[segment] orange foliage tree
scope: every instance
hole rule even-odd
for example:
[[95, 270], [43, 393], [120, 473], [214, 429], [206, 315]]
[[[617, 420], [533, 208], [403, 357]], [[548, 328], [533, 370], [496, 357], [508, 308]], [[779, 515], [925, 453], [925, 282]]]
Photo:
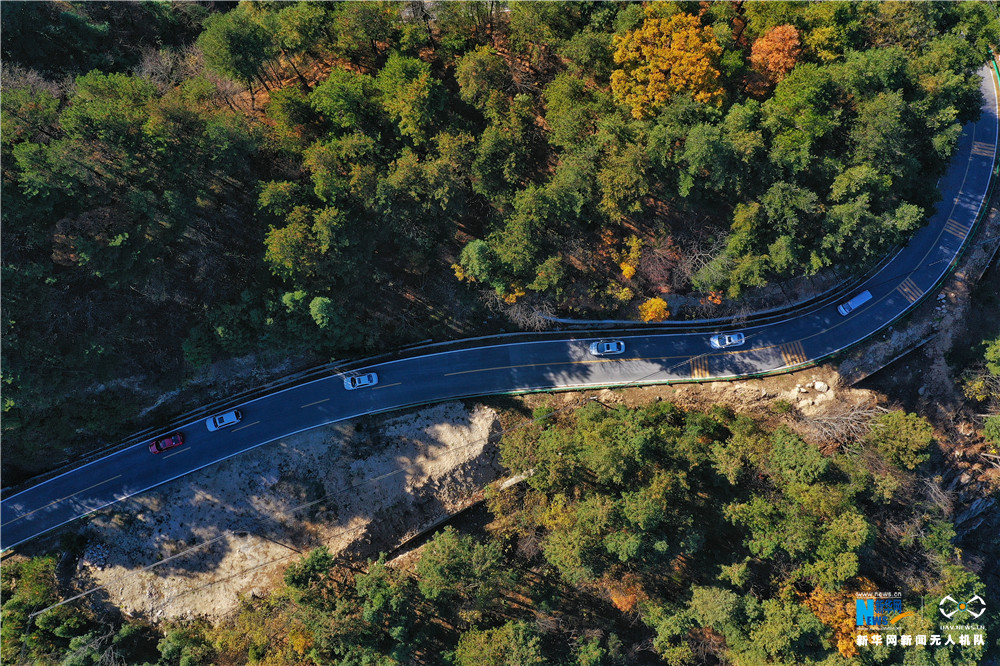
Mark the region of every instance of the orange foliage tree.
[[652, 3], [646, 10], [646, 18], [639, 28], [615, 39], [614, 61], [622, 67], [612, 73], [611, 86], [616, 99], [630, 107], [635, 118], [640, 119], [654, 115], [675, 94], [689, 90], [698, 102], [721, 104], [723, 91], [718, 82], [720, 74], [716, 64], [722, 51], [710, 28], [702, 27], [698, 19], [690, 14], [679, 13], [664, 19], [657, 16], [662, 10], [658, 3]]
[[639, 313], [642, 320], [646, 322], [655, 321], [662, 321], [668, 318], [670, 314], [666, 301], [664, 299], [656, 297], [657, 298], [650, 298], [639, 306]]
[[803, 603], [815, 614], [818, 619], [833, 630], [837, 648], [841, 655], [849, 659], [857, 656], [858, 652], [854, 638], [856, 631], [855, 592], [872, 592], [878, 588], [867, 578], [858, 578], [846, 589], [835, 591], [828, 591], [818, 587], [807, 595], [803, 595]]
[[792, 25], [781, 25], [773, 28], [754, 42], [750, 59], [752, 66], [766, 78], [772, 85], [780, 82], [795, 65], [802, 51], [802, 47], [798, 30]]

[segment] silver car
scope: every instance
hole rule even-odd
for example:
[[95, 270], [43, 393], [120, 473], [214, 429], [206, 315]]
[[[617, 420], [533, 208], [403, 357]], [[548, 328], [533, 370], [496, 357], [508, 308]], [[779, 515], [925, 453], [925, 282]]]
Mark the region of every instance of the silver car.
[[378, 377], [376, 373], [367, 373], [365, 374], [348, 376], [344, 378], [344, 386], [346, 390], [352, 390], [372, 386], [378, 383]]
[[625, 348], [624, 342], [619, 340], [603, 341], [603, 340], [590, 344], [589, 349], [590, 353], [596, 356], [616, 355], [624, 352]]
[[745, 343], [745, 334], [736, 332], [738, 333], [720, 334], [710, 337], [710, 346], [717, 349], [722, 349], [730, 347], [740, 346]]
[[234, 425], [242, 419], [242, 413], [238, 410], [232, 410], [232, 411], [216, 415], [206, 420], [206, 426], [209, 431], [216, 431], [220, 429]]

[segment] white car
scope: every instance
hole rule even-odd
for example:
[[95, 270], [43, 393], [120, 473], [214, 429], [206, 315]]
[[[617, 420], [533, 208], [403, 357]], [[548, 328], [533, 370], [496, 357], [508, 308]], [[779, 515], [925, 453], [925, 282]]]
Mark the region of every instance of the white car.
[[366, 373], [368, 374], [348, 376], [344, 378], [344, 386], [346, 390], [352, 390], [370, 386], [373, 386], [378, 383], [378, 377], [376, 373]]
[[220, 429], [234, 425], [242, 419], [242, 413], [238, 410], [232, 410], [232, 411], [213, 416], [206, 420], [206, 426], [209, 431], [216, 431]]
[[842, 316], [846, 316], [854, 310], [867, 302], [873, 297], [869, 290], [865, 290], [848, 301], [838, 306], [838, 311]]
[[710, 346], [716, 349], [721, 349], [731, 347], [740, 346], [745, 343], [745, 335], [742, 333], [731, 333], [727, 334], [720, 334], [710, 337]]
[[619, 340], [603, 341], [603, 340], [590, 344], [589, 349], [590, 353], [596, 356], [616, 355], [624, 352], [625, 348], [624, 342]]

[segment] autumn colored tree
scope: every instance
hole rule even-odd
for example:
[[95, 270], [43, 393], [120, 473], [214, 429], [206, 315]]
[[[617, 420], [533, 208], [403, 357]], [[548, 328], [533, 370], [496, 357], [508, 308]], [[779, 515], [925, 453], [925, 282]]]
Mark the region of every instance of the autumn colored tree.
[[793, 25], [782, 25], [773, 28], [754, 42], [750, 61], [754, 68], [764, 76], [770, 83], [775, 84], [781, 81], [790, 70], [795, 66], [802, 51], [799, 32]]
[[670, 314], [666, 301], [658, 297], [648, 299], [648, 300], [639, 306], [639, 313], [642, 320], [646, 322], [654, 321], [655, 322], [662, 321], [668, 318]]
[[711, 29], [702, 27], [697, 17], [681, 12], [668, 18], [659, 17], [659, 9], [654, 3], [646, 8], [646, 18], [641, 27], [622, 36], [615, 36], [614, 61], [622, 67], [611, 74], [611, 86], [617, 100], [630, 108], [633, 116], [638, 119], [653, 116], [675, 95], [688, 91], [698, 103], [721, 104], [723, 93], [719, 80], [718, 60], [722, 52]]

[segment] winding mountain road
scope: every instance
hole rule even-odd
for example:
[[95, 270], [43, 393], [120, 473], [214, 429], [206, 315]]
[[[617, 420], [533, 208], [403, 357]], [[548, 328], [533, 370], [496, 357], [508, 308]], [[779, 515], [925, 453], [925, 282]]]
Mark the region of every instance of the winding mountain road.
[[363, 370], [378, 372], [378, 385], [347, 392], [340, 376], [316, 380], [238, 405], [244, 416], [238, 425], [211, 433], [202, 419], [180, 425], [187, 443], [154, 456], [143, 442], [60, 475], [6, 498], [0, 504], [0, 548], [9, 548], [111, 504], [264, 444], [284, 446], [282, 439], [319, 426], [367, 414], [462, 397], [541, 390], [731, 378], [785, 371], [821, 360], [871, 336], [912, 309], [947, 274], [970, 235], [986, 198], [996, 157], [998, 133], [998, 93], [993, 70], [982, 70], [984, 104], [980, 120], [965, 127], [951, 166], [939, 183], [943, 198], [931, 219], [896, 256], [855, 290], [870, 290], [872, 299], [845, 317], [837, 312], [836, 303], [822, 304], [785, 320], [743, 328], [746, 344], [723, 351], [709, 347], [709, 333], [620, 333], [604, 335], [626, 341], [623, 355], [595, 358], [587, 349], [594, 338], [511, 342], [440, 351], [383, 362]]

